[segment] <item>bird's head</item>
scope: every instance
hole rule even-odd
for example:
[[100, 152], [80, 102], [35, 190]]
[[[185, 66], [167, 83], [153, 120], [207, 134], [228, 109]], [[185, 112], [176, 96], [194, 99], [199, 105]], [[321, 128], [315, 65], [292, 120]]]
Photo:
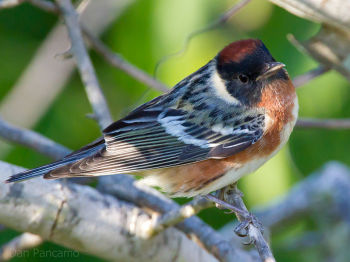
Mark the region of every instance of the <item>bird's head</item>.
[[[226, 100], [236, 101], [247, 106], [251, 106], [259, 102], [264, 88], [267, 85], [273, 84], [273, 81], [280, 80], [288, 80], [289, 78], [287, 72], [283, 68], [285, 65], [276, 61], [272, 56], [261, 40], [249, 39], [234, 42], [225, 47], [215, 58], [216, 64], [216, 72], [217, 72], [215, 88], [222, 89], [217, 91], [222, 96], [226, 96]], [[227, 98], [227, 94], [232, 97]]]

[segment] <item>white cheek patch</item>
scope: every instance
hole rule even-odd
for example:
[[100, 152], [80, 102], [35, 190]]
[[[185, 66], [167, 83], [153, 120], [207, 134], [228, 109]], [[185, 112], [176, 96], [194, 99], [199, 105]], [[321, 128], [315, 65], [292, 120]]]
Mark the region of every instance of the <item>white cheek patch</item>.
[[238, 100], [235, 98], [227, 91], [225, 83], [216, 71], [214, 71], [211, 80], [213, 88], [214, 89], [217, 96], [218, 97], [223, 100], [232, 105], [238, 105], [240, 104], [239, 100]]

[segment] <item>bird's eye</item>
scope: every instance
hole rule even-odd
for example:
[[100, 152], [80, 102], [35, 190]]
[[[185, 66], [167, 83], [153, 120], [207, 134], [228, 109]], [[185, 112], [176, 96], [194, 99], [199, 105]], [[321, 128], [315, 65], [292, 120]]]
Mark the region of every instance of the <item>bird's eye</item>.
[[243, 74], [242, 74], [238, 76], [238, 79], [243, 83], [247, 83], [249, 79], [248, 76], [247, 76]]

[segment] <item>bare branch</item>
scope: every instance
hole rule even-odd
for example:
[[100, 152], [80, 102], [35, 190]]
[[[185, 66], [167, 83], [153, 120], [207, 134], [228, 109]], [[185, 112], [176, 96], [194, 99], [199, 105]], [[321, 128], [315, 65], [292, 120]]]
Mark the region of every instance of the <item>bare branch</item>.
[[[113, 52], [97, 38], [92, 35], [87, 29], [83, 27], [82, 29], [84, 34], [92, 48], [104, 58], [108, 62], [113, 66], [123, 71], [129, 75], [133, 77], [140, 82], [159, 91], [164, 92], [168, 92], [169, 88], [165, 85], [130, 63], [121, 58], [121, 56]], [[218, 20], [213, 23], [210, 27], [216, 27], [225, 22], [247, 4], [251, 1], [249, 0], [242, 0], [234, 6], [221, 16], [220, 16]]]
[[329, 71], [330, 69], [324, 66], [320, 66], [317, 68], [309, 71], [304, 74], [297, 76], [293, 79], [293, 83], [296, 88], [297, 88], [304, 85], [315, 78]]
[[350, 170], [344, 165], [334, 161], [328, 163], [320, 170], [309, 176], [301, 182], [294, 186], [285, 197], [273, 202], [268, 207], [256, 209], [255, 213], [262, 220], [264, 224], [272, 230], [277, 230], [287, 224], [290, 224], [310, 213], [315, 212], [315, 209], [330, 213], [346, 222], [349, 227], [350, 225]]
[[[248, 236], [250, 240], [256, 247], [261, 258], [263, 262], [275, 262], [275, 259], [269, 246], [262, 234], [260, 229], [253, 223], [249, 223], [247, 230]], [[226, 202], [238, 208], [248, 214], [250, 214], [244, 203], [242, 197], [242, 193], [238, 190], [236, 182], [235, 184], [228, 186], [223, 189], [222, 188], [225, 201]], [[235, 214], [240, 222], [245, 222], [246, 218], [242, 217], [239, 212]]]
[[[33, 126], [46, 111], [66, 84], [76, 67], [74, 59], [63, 61], [55, 58], [54, 54], [66, 49], [70, 44], [70, 40], [67, 36], [67, 30], [65, 26], [62, 22], [58, 22], [51, 30], [37, 49], [30, 62], [11, 89], [2, 100], [0, 104], [0, 115], [6, 120], [16, 125], [26, 128]], [[87, 8], [82, 8], [85, 1], [78, 3], [76, 0], [80, 23], [90, 30], [93, 31], [95, 35], [99, 35], [124, 12], [127, 7], [136, 0], [100, 0], [98, 1], [89, 1]], [[56, 10], [58, 10], [55, 4], [49, 1], [36, 0], [31, 2], [44, 3]], [[5, 154], [6, 148], [0, 148], [0, 154]], [[18, 110], [19, 103], [21, 109], [22, 110]]]
[[[308, 176], [302, 181], [296, 184], [284, 197], [280, 197], [266, 206], [254, 209], [254, 212], [264, 225], [273, 232], [278, 232], [286, 228], [286, 224], [292, 226], [296, 223], [308, 215], [322, 212], [322, 217], [327, 217], [328, 219], [332, 217], [336, 219], [337, 224], [341, 219], [349, 229], [350, 227], [350, 170], [344, 165], [334, 161], [328, 163], [320, 170]], [[229, 223], [221, 229], [221, 233], [230, 237], [234, 223]], [[313, 215], [316, 220], [320, 218], [317, 216]]]
[[321, 28], [317, 34], [306, 41], [301, 42], [297, 40], [292, 35], [288, 35], [290, 42], [313, 58], [321, 64], [325, 66], [336, 70], [349, 80], [350, 80], [350, 65], [349, 61], [350, 45], [350, 2], [342, 0], [329, 0], [325, 1], [315, 0], [269, 0], [272, 2], [280, 6], [293, 14], [321, 24]]
[[313, 58], [325, 67], [336, 70], [349, 80], [350, 80], [350, 67], [347, 62], [347, 56], [350, 51], [349, 42], [350, 44], [350, 31], [346, 32], [330, 27], [323, 25], [318, 33], [310, 39], [306, 41], [302, 42], [298, 41], [291, 33], [287, 37], [288, 39], [297, 49]]
[[[102, 191], [115, 196], [119, 199], [123, 199], [133, 203], [141, 207], [146, 207], [163, 214], [164, 213], [173, 212], [173, 210], [179, 210], [179, 205], [166, 197], [155, 189], [143, 186], [142, 183], [135, 183], [135, 180], [131, 176], [119, 175], [101, 177], [99, 181], [98, 189]], [[176, 225], [177, 228], [189, 235], [193, 236], [211, 253], [221, 261], [243, 261], [247, 262], [257, 259], [251, 256], [236, 246], [228, 242], [214, 230], [203, 222], [197, 217], [191, 217]], [[149, 236], [149, 230], [153, 230], [151, 226], [147, 231]]]
[[218, 18], [216, 22], [214, 22], [212, 26], [215, 25], [217, 26], [227, 22], [227, 21], [239, 11], [251, 1], [252, 0], [241, 0], [241, 1], [237, 3], [233, 6], [231, 8]]
[[296, 124], [296, 127], [303, 128], [313, 128], [332, 129], [350, 129], [350, 119], [323, 119], [303, 118], [299, 118]]
[[165, 85], [149, 75], [145, 72], [123, 59], [120, 55], [113, 53], [107, 46], [103, 44], [101, 40], [92, 35], [86, 28], [83, 28], [83, 32], [86, 38], [93, 49], [98, 53], [111, 65], [123, 71], [137, 80], [142, 83], [156, 90], [163, 92], [168, 92], [169, 88]]
[[35, 132], [26, 129], [22, 129], [14, 126], [6, 122], [0, 118], [0, 136], [11, 142], [17, 143], [25, 146], [35, 150], [42, 154], [50, 157], [57, 160], [60, 159], [69, 153], [71, 153], [69, 149], [41, 135]]
[[[142, 83], [161, 92], [168, 92], [169, 88], [165, 85], [142, 70], [138, 68], [132, 64], [128, 62], [119, 55], [110, 50], [103, 42], [96, 37], [85, 27], [81, 25], [84, 35], [93, 49], [98, 53], [111, 65], [123, 71], [137, 80]], [[58, 13], [60, 11], [54, 3], [41, 0], [12, 0], [16, 2], [8, 7], [12, 7], [26, 1], [48, 12], [54, 13]]]
[[22, 3], [24, 1], [22, 0], [0, 0], [0, 9], [11, 8], [16, 6]]
[[271, 0], [269, 1], [285, 9], [289, 12], [297, 16], [319, 23], [328, 25], [344, 30], [348, 31], [350, 27], [349, 12], [350, 6], [350, 2], [342, 0], [329, 0], [325, 1], [315, 0]]
[[187, 38], [185, 40], [182, 48], [178, 51], [174, 53], [165, 56], [158, 61], [155, 67], [154, 71], [154, 75], [157, 75], [158, 70], [161, 64], [167, 60], [172, 57], [177, 56], [185, 52], [191, 40], [195, 37], [203, 33], [207, 32], [216, 28], [220, 26], [225, 23], [240, 10], [252, 0], [241, 0], [233, 6], [227, 11], [218, 18], [208, 25], [203, 28], [201, 28], [189, 34]]
[[46, 0], [22, 0], [22, 1], [30, 3], [35, 6], [45, 11], [54, 13], [58, 14], [59, 12], [59, 10], [55, 4]]
[[[150, 239], [144, 239], [144, 232], [152, 222], [152, 218], [141, 209], [107, 195], [103, 195], [91, 187], [68, 183], [61, 181], [45, 181], [41, 179], [34, 179], [22, 183], [8, 184], [0, 183], [0, 223], [19, 231], [29, 231], [53, 242], [73, 249], [91, 254], [106, 260], [117, 261], [143, 261], [147, 260], [164, 261], [176, 258], [181, 261], [217, 261], [216, 259], [184, 234], [175, 228], [170, 228]], [[7, 177], [24, 169], [0, 161], [0, 173], [2, 177]], [[93, 200], [93, 208], [85, 208], [90, 205]], [[127, 249], [124, 243], [128, 243]]]
[[0, 9], [7, 8], [12, 8], [17, 6], [23, 3], [27, 2], [44, 10], [48, 12], [58, 13], [59, 11], [55, 4], [52, 3], [48, 1], [42, 0], [0, 0]]
[[22, 252], [22, 251], [36, 247], [43, 243], [43, 239], [39, 236], [31, 233], [24, 233], [16, 237], [9, 242], [2, 246], [0, 250], [0, 261], [5, 261], [9, 260]]
[[75, 10], [70, 0], [56, 0], [58, 6], [66, 23], [69, 34], [71, 40], [72, 48], [72, 53], [74, 54], [81, 77], [84, 83], [87, 94], [90, 102], [93, 108], [95, 116], [102, 130], [104, 128], [112, 122], [111, 114], [110, 114], [105, 97], [104, 96], [97, 79], [95, 71], [93, 67], [85, 46], [83, 40], [78, 19], [78, 15]]
[[197, 197], [188, 203], [166, 213], [158, 216], [150, 232], [150, 237], [164, 230], [169, 227], [173, 226], [194, 215], [198, 214], [201, 210], [206, 209], [213, 206], [213, 203], [202, 197]]

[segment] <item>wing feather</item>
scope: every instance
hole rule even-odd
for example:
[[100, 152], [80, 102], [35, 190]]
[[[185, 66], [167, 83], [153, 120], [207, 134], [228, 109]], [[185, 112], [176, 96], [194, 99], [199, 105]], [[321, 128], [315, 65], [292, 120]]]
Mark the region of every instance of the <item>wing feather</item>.
[[263, 133], [263, 115], [255, 113], [248, 116], [233, 119], [225, 124], [209, 124], [205, 121], [197, 121], [198, 119], [189, 118], [187, 112], [179, 109], [164, 109], [157, 104], [158, 99], [137, 109], [125, 118], [114, 123], [104, 130], [104, 136], [105, 146], [95, 154], [77, 161], [61, 168], [52, 171], [44, 177], [49, 178], [55, 178], [65, 176], [80, 176], [139, 172], [159, 168], [173, 167], [213, 158], [224, 158], [244, 150], [259, 139]]

